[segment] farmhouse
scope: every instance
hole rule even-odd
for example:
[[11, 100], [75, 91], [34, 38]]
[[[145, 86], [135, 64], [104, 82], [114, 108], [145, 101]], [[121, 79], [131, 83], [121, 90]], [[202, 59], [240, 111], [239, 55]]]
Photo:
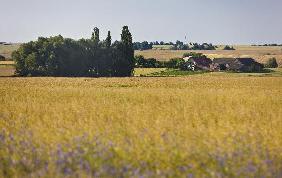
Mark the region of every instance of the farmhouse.
[[264, 66], [253, 59], [251, 58], [216, 58], [213, 60], [213, 64], [211, 66], [211, 70], [216, 71], [224, 71], [224, 70], [240, 72], [249, 72], [262, 71]]
[[210, 70], [210, 65], [212, 64], [212, 60], [204, 56], [202, 57], [187, 57], [183, 58], [185, 62], [185, 66], [186, 64], [187, 69], [192, 70]]

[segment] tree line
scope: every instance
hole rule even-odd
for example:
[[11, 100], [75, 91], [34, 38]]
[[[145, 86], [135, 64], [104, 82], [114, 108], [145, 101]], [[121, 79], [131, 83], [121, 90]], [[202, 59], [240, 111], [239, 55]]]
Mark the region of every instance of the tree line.
[[271, 44], [260, 44], [258, 45], [254, 44], [251, 46], [282, 46], [282, 44], [278, 44], [275, 43]]
[[60, 35], [48, 38], [39, 37], [37, 41], [32, 41], [21, 45], [17, 51], [13, 52], [12, 57], [16, 63], [16, 73], [21, 76], [53, 76], [102, 77], [108, 77], [112, 76], [119, 77], [124, 77], [131, 76], [133, 73], [135, 64], [134, 59], [134, 51], [133, 47], [132, 36], [127, 25], [122, 28], [121, 40], [119, 41], [112, 42], [111, 34], [109, 30], [106, 40], [100, 41], [99, 28], [94, 28], [91, 38], [87, 39], [74, 40], [69, 38], [64, 38]]
[[152, 49], [155, 47], [153, 46], [166, 45], [171, 45], [170, 50], [215, 50], [216, 48], [217, 47], [210, 43], [203, 43], [201, 44], [197, 43], [193, 43], [185, 44], [185, 43], [178, 40], [175, 43], [171, 42], [162, 42], [164, 41], [158, 42], [159, 41], [153, 42], [144, 41], [142, 42], [134, 42], [133, 44], [134, 50], [147, 50]]

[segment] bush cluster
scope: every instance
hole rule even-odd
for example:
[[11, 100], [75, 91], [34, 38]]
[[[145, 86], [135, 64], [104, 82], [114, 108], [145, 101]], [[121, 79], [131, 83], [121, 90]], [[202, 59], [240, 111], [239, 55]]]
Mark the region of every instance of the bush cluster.
[[72, 39], [62, 37], [61, 35], [48, 38], [39, 37], [37, 41], [33, 41], [24, 44], [16, 51], [11, 55], [16, 62], [16, 73], [21, 76], [75, 76], [96, 77], [111, 76], [124, 77], [132, 75], [134, 68], [134, 53], [131, 34], [127, 26], [124, 26], [122, 32], [121, 37], [121, 41], [117, 41], [111, 44], [111, 36], [109, 31], [108, 36], [105, 41], [100, 41], [99, 36], [99, 28], [94, 28], [91, 39], [82, 39], [77, 41]]
[[137, 55], [136, 57], [135, 55], [135, 67], [138, 68], [170, 68], [169, 61], [158, 61], [157, 59], [153, 58], [147, 58], [149, 59], [143, 58], [145, 57], [141, 55]]
[[138, 68], [167, 68], [178, 69], [182, 69], [185, 63], [184, 59], [180, 58], [173, 58], [168, 61], [159, 61], [154, 58], [151, 58], [145, 59], [144, 56], [140, 55], [136, 56], [135, 57], [135, 67]]
[[178, 69], [182, 69], [185, 62], [184, 59], [180, 58], [174, 58], [170, 59], [167, 63], [166, 61], [166, 67], [169, 68]]
[[234, 50], [236, 49], [232, 46], [227, 45], [222, 49], [225, 50]]

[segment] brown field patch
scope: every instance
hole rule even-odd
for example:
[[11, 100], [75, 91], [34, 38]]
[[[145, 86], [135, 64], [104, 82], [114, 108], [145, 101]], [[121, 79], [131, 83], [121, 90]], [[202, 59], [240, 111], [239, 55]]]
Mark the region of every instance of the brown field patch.
[[13, 65], [0, 65], [0, 77], [2, 77], [13, 76], [15, 72], [15, 69]]

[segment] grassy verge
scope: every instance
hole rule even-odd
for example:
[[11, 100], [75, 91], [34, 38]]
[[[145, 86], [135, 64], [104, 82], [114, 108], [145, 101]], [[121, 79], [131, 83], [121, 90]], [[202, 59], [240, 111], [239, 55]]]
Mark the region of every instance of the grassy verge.
[[137, 68], [136, 67], [134, 76], [141, 77], [171, 77], [182, 76], [193, 75], [206, 73], [208, 72], [202, 71], [182, 71], [178, 69], [174, 69], [160, 68]]
[[216, 76], [226, 76], [243, 77], [282, 77], [282, 68], [278, 68], [274, 69], [266, 69], [262, 72], [256, 73], [246, 73], [230, 72], [213, 72], [205, 74], [205, 75]]
[[208, 72], [204, 71], [184, 71], [176, 69], [166, 69], [166, 70], [158, 72], [152, 73], [149, 75], [147, 76], [164, 77], [168, 77], [183, 76], [194, 75], [206, 73]]
[[136, 76], [136, 77], [149, 75], [153, 73], [156, 73], [166, 70], [166, 68], [135, 68], [134, 72], [134, 76]]

